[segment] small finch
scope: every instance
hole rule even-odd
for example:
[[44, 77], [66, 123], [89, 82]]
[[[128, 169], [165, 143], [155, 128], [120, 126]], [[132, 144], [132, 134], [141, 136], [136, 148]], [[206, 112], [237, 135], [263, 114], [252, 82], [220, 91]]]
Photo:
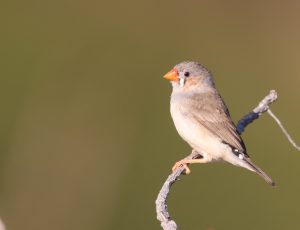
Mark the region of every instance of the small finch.
[[197, 159], [186, 160], [182, 160], [174, 164], [173, 171], [182, 165], [188, 174], [190, 171], [187, 165], [193, 163], [206, 163], [214, 161], [224, 161], [247, 169], [256, 173], [260, 176], [269, 184], [273, 186], [275, 185], [274, 181], [262, 170], [251, 161], [246, 149], [245, 145], [241, 137], [238, 133], [235, 125], [230, 116], [228, 109], [216, 88], [211, 74], [203, 65], [190, 61], [186, 61], [178, 64], [163, 77], [171, 81], [173, 89], [171, 96], [171, 114], [176, 128], [179, 134], [201, 157]]

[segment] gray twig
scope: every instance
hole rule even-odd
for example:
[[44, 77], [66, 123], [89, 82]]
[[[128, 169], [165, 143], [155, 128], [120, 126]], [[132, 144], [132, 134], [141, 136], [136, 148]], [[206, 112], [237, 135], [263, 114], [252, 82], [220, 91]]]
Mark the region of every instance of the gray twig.
[[241, 134], [247, 126], [255, 120], [259, 118], [259, 116], [265, 112], [269, 109], [269, 105], [275, 101], [276, 101], [278, 97], [276, 92], [275, 90], [271, 90], [267, 96], [259, 103], [257, 107], [252, 110], [251, 112], [246, 115], [241, 119], [239, 121], [237, 124], [237, 131]]
[[295, 148], [299, 151], [300, 151], [300, 148], [295, 142], [287, 131], [284, 127], [280, 121], [273, 112], [269, 109], [268, 112], [270, 116], [274, 119], [281, 129], [282, 131], [285, 135], [289, 141], [293, 146]]
[[[160, 191], [156, 200], [156, 206], [157, 218], [161, 223], [162, 228], [165, 230], [176, 230], [177, 226], [174, 220], [172, 220], [168, 212], [167, 207], [167, 200], [172, 184], [176, 182], [180, 176], [184, 171], [184, 167], [180, 167], [170, 174]], [[277, 94], [275, 90], [271, 90], [269, 94], [263, 99], [255, 109], [240, 120], [237, 125], [237, 129], [240, 134], [243, 132], [247, 125], [248, 125], [256, 119], [263, 113], [267, 111], [272, 116], [269, 109], [269, 105], [274, 102], [277, 98]], [[276, 119], [273, 117], [277, 122], [284, 132], [292, 144], [297, 148], [299, 148], [293, 141], [290, 137], [277, 118]], [[200, 155], [194, 150], [190, 155], [184, 159], [191, 159], [196, 158]]]

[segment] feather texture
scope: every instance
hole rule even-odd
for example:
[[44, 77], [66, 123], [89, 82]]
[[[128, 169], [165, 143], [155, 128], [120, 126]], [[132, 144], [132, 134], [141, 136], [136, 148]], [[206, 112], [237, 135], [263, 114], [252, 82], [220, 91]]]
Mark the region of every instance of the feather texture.
[[[210, 72], [206, 68], [199, 64], [194, 62], [182, 62], [174, 67], [178, 76], [178, 81], [176, 81], [176, 77], [171, 79], [173, 88], [171, 99], [171, 114], [176, 128], [181, 137], [193, 148], [202, 155], [206, 162], [217, 161], [222, 160], [255, 172], [267, 181], [271, 185], [275, 184], [271, 178], [262, 170], [251, 161], [246, 149], [244, 142], [238, 132], [225, 103], [215, 87], [213, 79]], [[179, 79], [183, 79], [180, 83]]]

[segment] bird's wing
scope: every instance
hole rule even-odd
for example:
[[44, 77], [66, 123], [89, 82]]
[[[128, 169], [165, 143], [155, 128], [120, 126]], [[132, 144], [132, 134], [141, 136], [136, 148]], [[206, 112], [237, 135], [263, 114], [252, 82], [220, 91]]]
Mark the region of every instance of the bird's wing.
[[209, 132], [218, 137], [225, 143], [229, 145], [234, 149], [241, 153], [244, 153], [247, 157], [246, 148], [242, 139], [238, 133], [236, 127], [231, 118], [228, 110], [225, 104], [219, 94], [215, 92], [212, 93], [207, 93], [198, 95], [194, 95], [189, 106], [192, 106], [193, 108], [188, 110], [190, 111], [189, 115], [194, 119], [201, 125], [206, 128]]

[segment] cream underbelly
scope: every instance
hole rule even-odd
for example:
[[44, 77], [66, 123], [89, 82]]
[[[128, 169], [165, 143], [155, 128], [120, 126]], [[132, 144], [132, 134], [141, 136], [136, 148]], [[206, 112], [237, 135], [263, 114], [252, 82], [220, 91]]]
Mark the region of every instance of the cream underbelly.
[[182, 113], [179, 107], [175, 105], [171, 105], [171, 112], [174, 123], [177, 130], [180, 135], [192, 148], [196, 150], [205, 157], [211, 160], [219, 160], [223, 159], [227, 155], [226, 152], [231, 151], [230, 147], [225, 145], [217, 138], [212, 136], [212, 135], [209, 131], [194, 120], [186, 114]]

